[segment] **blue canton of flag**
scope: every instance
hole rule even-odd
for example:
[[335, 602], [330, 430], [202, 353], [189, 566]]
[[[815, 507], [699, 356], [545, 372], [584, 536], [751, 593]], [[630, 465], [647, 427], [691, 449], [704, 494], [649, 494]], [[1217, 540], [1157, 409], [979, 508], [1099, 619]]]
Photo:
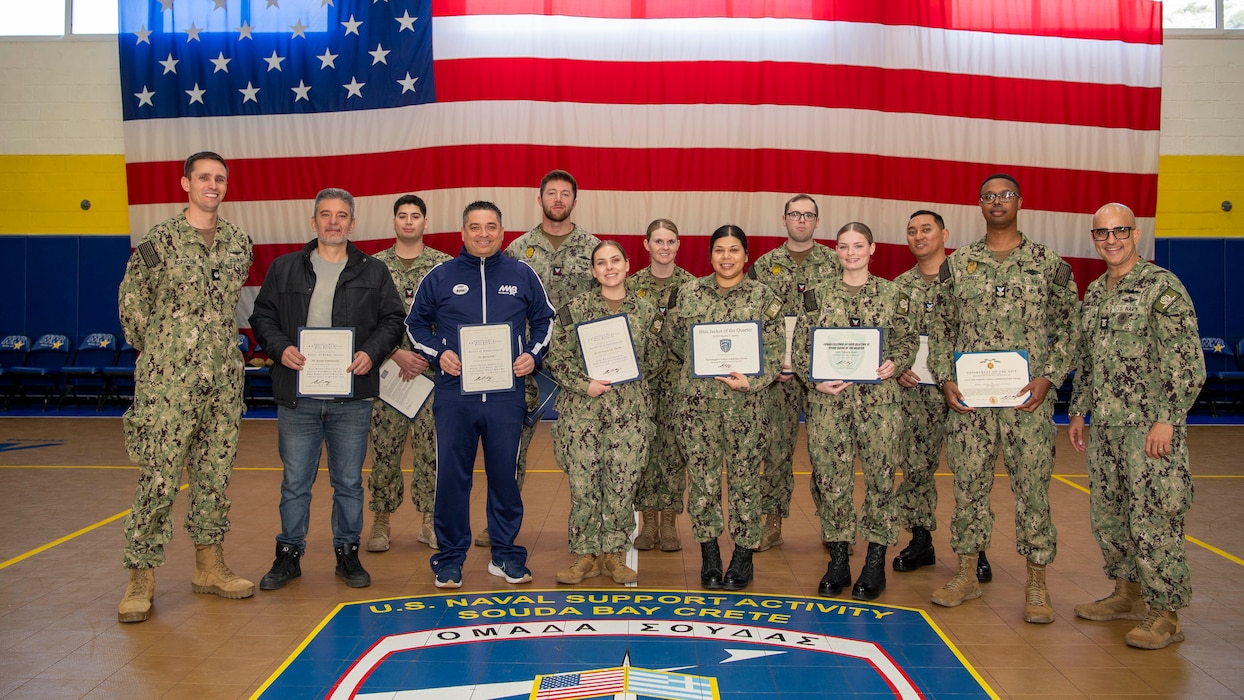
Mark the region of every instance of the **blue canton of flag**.
[[434, 102], [431, 0], [154, 0], [121, 0], [119, 40], [124, 119], [311, 113], [396, 107]]
[[642, 696], [667, 700], [711, 700], [715, 699], [710, 679], [700, 676], [649, 671], [642, 669], [632, 668], [628, 670], [627, 692]]

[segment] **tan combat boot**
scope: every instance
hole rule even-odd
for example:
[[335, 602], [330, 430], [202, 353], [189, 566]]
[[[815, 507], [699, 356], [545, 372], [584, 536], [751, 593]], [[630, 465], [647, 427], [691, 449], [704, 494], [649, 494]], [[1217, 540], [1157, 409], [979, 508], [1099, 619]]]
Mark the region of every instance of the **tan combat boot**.
[[1054, 622], [1054, 613], [1049, 593], [1046, 586], [1045, 575], [1045, 565], [1036, 564], [1029, 561], [1027, 567], [1026, 600], [1024, 610], [1024, 618], [1026, 622], [1044, 624]]
[[118, 608], [118, 621], [124, 623], [141, 622], [149, 619], [154, 595], [154, 569], [130, 569], [130, 579], [123, 598]]
[[374, 514], [373, 528], [370, 536], [365, 546], [367, 552], [380, 552], [387, 551], [390, 547], [391, 536], [390, 535], [390, 521], [391, 513], [381, 511]]
[[254, 596], [255, 585], [250, 581], [238, 576], [231, 571], [223, 559], [222, 544], [196, 545], [196, 570], [192, 578], [192, 588], [195, 593], [212, 594], [229, 599], [240, 599]]
[[421, 527], [416, 539], [420, 542], [427, 544], [430, 549], [440, 551], [434, 529], [434, 515], [430, 512], [424, 512], [422, 515], [422, 522]]
[[661, 550], [665, 552], [681, 551], [681, 543], [676, 524], [677, 513], [671, 510], [660, 511], [659, 540], [659, 545]]
[[765, 551], [774, 546], [783, 545], [782, 526], [783, 519], [780, 514], [774, 513], [763, 515], [764, 519], [760, 543], [758, 547], [755, 551]]
[[1126, 634], [1125, 639], [1127, 645], [1138, 648], [1153, 650], [1165, 648], [1173, 643], [1184, 641], [1185, 636], [1182, 632], [1176, 612], [1151, 609], [1145, 619], [1135, 628]]
[[1098, 621], [1121, 620], [1144, 620], [1147, 612], [1147, 606], [1142, 596], [1140, 584], [1116, 578], [1114, 592], [1105, 598], [1096, 601], [1075, 606], [1074, 611], [1077, 616], [1084, 619]]
[[659, 519], [658, 511], [652, 511], [650, 510], [641, 512], [641, 526], [639, 534], [636, 537], [633, 544], [636, 550], [647, 551], [653, 549], [656, 543], [658, 537]]
[[615, 583], [624, 584], [637, 582], [638, 578], [637, 572], [626, 565], [623, 552], [612, 552], [606, 553], [600, 558], [603, 560], [601, 566], [602, 572], [610, 575]]
[[940, 589], [934, 592], [931, 597], [931, 602], [946, 607], [955, 607], [966, 601], [981, 597], [982, 593], [976, 577], [976, 570], [978, 555], [967, 555], [959, 554], [959, 571], [951, 580]]
[[580, 554], [568, 568], [557, 571], [555, 577], [559, 583], [568, 584], [576, 584], [587, 578], [595, 577], [601, 574], [601, 559], [594, 554]]

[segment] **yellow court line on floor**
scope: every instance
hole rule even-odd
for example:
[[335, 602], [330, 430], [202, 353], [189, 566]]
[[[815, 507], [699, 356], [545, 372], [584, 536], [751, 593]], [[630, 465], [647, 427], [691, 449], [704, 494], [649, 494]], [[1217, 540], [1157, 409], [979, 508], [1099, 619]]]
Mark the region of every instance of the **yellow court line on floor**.
[[[1185, 534], [1186, 541], [1190, 542], [1239, 565], [1244, 566], [1244, 559], [1240, 558], [1194, 537]], [[1088, 488], [1069, 480], [1064, 475], [1053, 475], [1053, 478], [1086, 494], [1091, 494]]]
[[[0, 570], [29, 558], [98, 528], [111, 523], [128, 515], [132, 509], [129, 509], [62, 537], [3, 562], [0, 562]], [[179, 486], [179, 492], [188, 488], [189, 483]]]

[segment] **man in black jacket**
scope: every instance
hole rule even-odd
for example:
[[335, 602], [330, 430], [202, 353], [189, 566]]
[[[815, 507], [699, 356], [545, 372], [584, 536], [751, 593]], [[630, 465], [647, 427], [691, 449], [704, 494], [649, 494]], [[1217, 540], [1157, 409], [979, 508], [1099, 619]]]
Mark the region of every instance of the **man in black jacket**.
[[[378, 366], [400, 339], [406, 310], [385, 265], [362, 252], [347, 240], [355, 225], [354, 198], [344, 190], [329, 187], [316, 196], [312, 225], [317, 237], [300, 250], [277, 258], [269, 268], [249, 319], [257, 341], [277, 362], [272, 368], [273, 393], [278, 406], [278, 443], [283, 466], [280, 507], [282, 531], [276, 538], [276, 558], [270, 571], [261, 579], [260, 590], [276, 590], [301, 574], [299, 561], [305, 549], [312, 487], [317, 474], [322, 446], [327, 444], [329, 477], [334, 491], [331, 523], [337, 562], [336, 573], [350, 588], [370, 586], [370, 577], [359, 561], [358, 551], [363, 522], [363, 489], [361, 469], [366, 454], [372, 400], [379, 392]], [[345, 388], [323, 391], [312, 387], [310, 381], [299, 382], [301, 372], [310, 367], [299, 343], [300, 328], [349, 328], [353, 330], [353, 358], [343, 371], [353, 375]]]

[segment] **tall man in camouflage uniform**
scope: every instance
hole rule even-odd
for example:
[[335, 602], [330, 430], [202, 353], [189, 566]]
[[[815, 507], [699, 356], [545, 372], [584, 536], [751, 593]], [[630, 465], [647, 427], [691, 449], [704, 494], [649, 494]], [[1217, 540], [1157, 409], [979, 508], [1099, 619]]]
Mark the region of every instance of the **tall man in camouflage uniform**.
[[[370, 435], [374, 462], [368, 484], [371, 494], [370, 509], [374, 514], [373, 528], [366, 545], [367, 552], [387, 551], [390, 545], [390, 517], [402, 502], [404, 485], [400, 464], [408, 434], [413, 454], [412, 460], [411, 501], [422, 514], [422, 523], [417, 540], [437, 549], [433, 523], [433, 509], [435, 493], [435, 429], [430, 396], [413, 421], [377, 397], [373, 403]], [[427, 272], [441, 262], [452, 258], [448, 255], [424, 245], [423, 237], [427, 224], [425, 203], [418, 195], [409, 194], [399, 197], [394, 204], [395, 246], [373, 256], [387, 266], [397, 289], [404, 299], [408, 313], [419, 283]], [[408, 337], [403, 332], [401, 342], [389, 357], [398, 364], [402, 381], [411, 381], [425, 372], [430, 380], [434, 375], [423, 355], [412, 351]]]
[[[947, 410], [943, 395], [934, 384], [920, 384], [916, 371], [908, 370], [898, 377], [898, 383], [906, 389], [902, 392], [906, 427], [902, 458], [903, 480], [896, 492], [901, 526], [912, 533], [912, 540], [893, 561], [894, 571], [911, 571], [935, 563], [935, 552], [930, 533], [936, 529], [937, 492], [934, 478], [939, 462]], [[907, 243], [918, 264], [893, 280], [911, 299], [913, 325], [926, 343], [931, 319], [936, 312], [938, 271], [946, 258], [945, 249], [949, 234], [941, 214], [926, 210], [919, 210], [911, 215], [907, 228]], [[992, 580], [991, 568], [982, 549], [977, 562], [977, 579], [981, 582]], [[927, 372], [927, 363], [921, 368]]]
[[1142, 620], [1124, 639], [1129, 646], [1157, 650], [1184, 639], [1176, 611], [1190, 603], [1191, 589], [1184, 540], [1184, 515], [1192, 504], [1193, 490], [1188, 462], [1186, 417], [1207, 377], [1195, 311], [1186, 290], [1175, 275], [1138, 257], [1136, 244], [1139, 233], [1132, 210], [1121, 204], [1106, 204], [1093, 217], [1091, 233], [1095, 249], [1107, 264], [1107, 273], [1090, 284], [1083, 303], [1079, 361], [1070, 408], [1070, 441], [1076, 451], [1086, 451], [1085, 414], [1091, 414], [1096, 437], [1088, 448], [1092, 528], [1104, 555], [1106, 575], [1116, 581], [1114, 593], [1098, 601], [1075, 606], [1076, 616], [1091, 620]]
[[[1057, 533], [1051, 519], [1048, 492], [1054, 464], [1053, 402], [1044, 401], [1051, 388], [1060, 385], [1070, 370], [1079, 337], [1076, 309], [1078, 300], [1070, 266], [1051, 249], [1028, 238], [1018, 228], [1017, 216], [1022, 204], [1019, 184], [1010, 175], [993, 175], [982, 182], [979, 199], [986, 226], [986, 237], [959, 249], [943, 263], [939, 275], [942, 291], [941, 313], [931, 329], [929, 365], [951, 410], [946, 433], [948, 463], [955, 476], [956, 506], [952, 522], [952, 547], [959, 556], [959, 572], [942, 588], [932, 594], [932, 603], [952, 607], [982, 595], [975, 573], [979, 552], [988, 548], [994, 519], [989, 500], [997, 454], [1001, 448], [1014, 495], [1017, 551], [1028, 560], [1024, 620], [1034, 623], [1052, 623], [1054, 616], [1045, 580], [1045, 569], [1055, 558]], [[954, 352], [1027, 351], [1030, 381], [1015, 392], [1028, 398], [1014, 408], [967, 408], [956, 380]]]
[[[579, 294], [596, 288], [596, 282], [591, 274], [591, 253], [600, 240], [569, 220], [577, 202], [577, 182], [571, 174], [563, 170], [554, 170], [542, 177], [538, 198], [543, 214], [542, 222], [507, 246], [504, 253], [529, 265], [539, 277], [554, 308], [559, 308]], [[525, 381], [529, 414], [522, 429], [518, 466], [518, 480], [520, 491], [525, 480], [527, 453], [540, 415], [530, 415], [538, 406], [538, 390], [534, 374]], [[489, 532], [486, 527], [474, 542], [478, 546], [490, 546]]]
[[184, 466], [189, 475], [190, 501], [184, 525], [196, 548], [196, 567], [191, 590], [237, 599], [254, 595], [254, 584], [233, 574], [224, 561], [221, 544], [229, 526], [230, 501], [226, 495], [236, 452], [242, 410], [243, 360], [237, 349], [236, 307], [252, 261], [252, 241], [242, 230], [217, 215], [228, 186], [228, 168], [221, 155], [201, 151], [185, 160], [181, 185], [188, 194], [188, 208], [155, 226], [143, 237], [130, 259], [119, 290], [119, 310], [125, 336], [141, 353], [135, 370], [135, 400], [124, 416], [125, 441], [129, 457], [141, 467], [132, 510], [125, 520], [126, 543], [123, 564], [130, 572], [130, 581], [117, 611], [120, 622], [140, 622], [149, 619], [154, 595], [154, 568], [165, 563], [164, 546], [172, 537], [170, 513]]
[[[819, 220], [819, 206], [809, 194], [797, 194], [785, 203], [782, 220], [788, 239], [783, 245], [759, 257], [749, 271], [749, 276], [770, 288], [783, 304], [783, 314], [790, 325], [800, 312], [803, 294], [815, 281], [835, 278], [841, 274], [841, 267], [837, 256], [832, 249], [815, 241], [814, 236]], [[782, 520], [788, 516], [793, 489], [793, 457], [801, 415], [807, 406], [808, 388], [802, 379], [796, 379], [789, 366], [784, 366], [777, 379], [765, 392], [771, 429], [764, 436], [765, 467], [761, 482], [761, 505], [764, 520], [761, 541], [757, 551], [763, 551], [783, 543]]]

